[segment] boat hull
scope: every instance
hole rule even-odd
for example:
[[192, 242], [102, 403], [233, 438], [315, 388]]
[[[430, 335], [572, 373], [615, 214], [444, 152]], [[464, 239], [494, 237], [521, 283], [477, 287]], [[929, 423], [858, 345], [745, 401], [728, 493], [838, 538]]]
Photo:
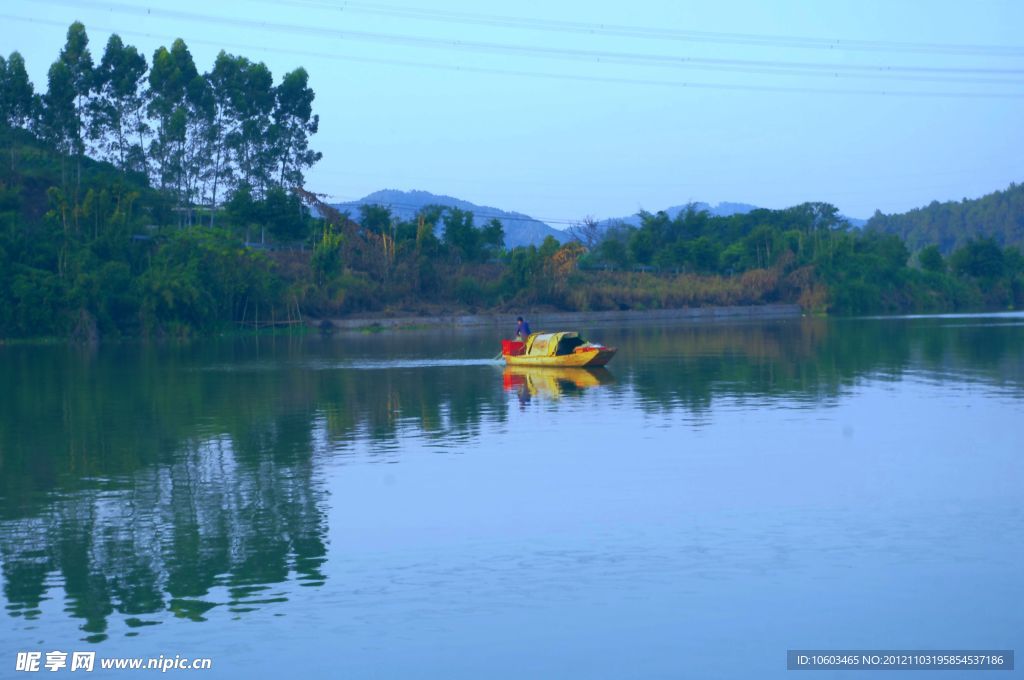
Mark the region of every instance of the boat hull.
[[598, 367], [606, 365], [613, 357], [617, 349], [604, 347], [595, 348], [563, 355], [547, 356], [513, 355], [503, 355], [506, 365], [513, 366], [560, 367], [566, 368], [577, 367]]

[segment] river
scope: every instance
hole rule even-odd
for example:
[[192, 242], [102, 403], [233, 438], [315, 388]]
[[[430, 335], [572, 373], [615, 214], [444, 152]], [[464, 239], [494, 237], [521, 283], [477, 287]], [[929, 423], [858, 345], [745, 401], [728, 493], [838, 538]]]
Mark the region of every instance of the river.
[[600, 323], [581, 330], [620, 351], [605, 372], [506, 372], [494, 360], [500, 332], [487, 329], [205, 340], [184, 344], [115, 343], [86, 348], [49, 345], [0, 345], [0, 676], [14, 670], [17, 652], [92, 651], [99, 657], [210, 657], [214, 666], [204, 677], [681, 678], [783, 678], [788, 649], [1024, 649], [1024, 314], [866, 319], [799, 319], [688, 324]]

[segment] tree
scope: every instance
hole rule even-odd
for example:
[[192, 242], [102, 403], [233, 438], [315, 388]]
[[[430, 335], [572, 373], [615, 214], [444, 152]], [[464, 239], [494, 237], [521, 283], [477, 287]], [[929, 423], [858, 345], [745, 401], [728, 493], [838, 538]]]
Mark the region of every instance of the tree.
[[301, 240], [307, 236], [307, 223], [305, 217], [305, 210], [297, 196], [281, 187], [275, 186], [268, 190], [263, 208], [264, 218], [274, 236], [280, 240]]
[[464, 211], [458, 208], [449, 208], [445, 214], [443, 220], [444, 227], [443, 234], [444, 243], [457, 255], [464, 261], [473, 261], [477, 259], [479, 243], [479, 233], [473, 223], [473, 213], [469, 211]]
[[653, 235], [650, 229], [642, 228], [633, 231], [630, 236], [628, 242], [628, 249], [631, 259], [638, 264], [643, 265], [649, 265], [656, 248]]
[[[22, 56], [16, 50], [5, 60], [0, 55], [0, 127], [28, 129], [35, 118], [35, 97], [32, 84], [28, 77]], [[13, 172], [16, 165], [16, 139], [13, 134], [10, 139], [10, 167]]]
[[592, 250], [597, 246], [601, 239], [601, 230], [598, 222], [595, 217], [588, 215], [586, 217], [570, 226], [568, 230], [569, 234], [576, 240], [583, 244], [588, 250]]
[[950, 258], [950, 266], [955, 273], [979, 278], [992, 280], [1001, 277], [1005, 272], [1004, 254], [1002, 250], [994, 240], [983, 238], [969, 241], [964, 246], [953, 253]]
[[[48, 83], [47, 92], [44, 98], [43, 127], [44, 137], [62, 156], [69, 156], [75, 152], [77, 144], [78, 119], [75, 108], [75, 93], [72, 73], [65, 62], [58, 60], [53, 63], [48, 72]], [[66, 182], [66, 177], [62, 177], [62, 182]]]
[[235, 225], [246, 228], [259, 221], [259, 208], [253, 198], [251, 188], [243, 182], [233, 193], [226, 205], [228, 217]]
[[308, 73], [301, 67], [284, 76], [281, 83], [274, 89], [275, 99], [273, 136], [279, 170], [278, 182], [281, 187], [300, 186], [304, 183], [303, 170], [310, 167], [322, 157], [321, 153], [309, 149], [309, 137], [317, 132], [319, 120], [317, 115], [312, 114], [312, 103], [315, 95], [312, 89], [308, 87]]
[[360, 225], [365, 229], [373, 233], [380, 234], [386, 234], [390, 232], [392, 224], [392, 216], [391, 211], [388, 207], [374, 204], [365, 204], [359, 206], [360, 220]]
[[697, 271], [710, 272], [717, 270], [719, 262], [720, 249], [718, 245], [707, 236], [702, 236], [691, 243], [689, 250], [690, 262]]
[[144, 109], [145, 98], [142, 86], [147, 69], [145, 57], [133, 46], [125, 46], [120, 37], [115, 33], [109, 38], [100, 64], [96, 71], [95, 84], [97, 94], [91, 105], [92, 117], [90, 135], [97, 142], [102, 153], [122, 170], [145, 171], [144, 136], [148, 130]]
[[186, 137], [187, 95], [189, 86], [198, 75], [193, 59], [184, 41], [176, 39], [170, 50], [161, 46], [155, 51], [149, 75], [149, 115], [156, 120], [155, 136], [150, 145], [150, 155], [155, 164], [158, 183], [161, 189], [171, 189], [181, 200], [181, 179], [183, 171], [183, 151]]
[[270, 182], [273, 163], [271, 125], [274, 100], [273, 77], [264, 63], [254, 63], [243, 57], [235, 57], [231, 68], [233, 81], [229, 90], [230, 105], [236, 124], [224, 140], [233, 153], [241, 181], [249, 184], [257, 198], [262, 198]]
[[212, 102], [206, 137], [210, 152], [209, 158], [210, 162], [207, 180], [212, 182], [210, 206], [210, 227], [214, 224], [219, 190], [223, 184], [230, 184], [233, 177], [233, 168], [228, 151], [228, 140], [241, 124], [239, 112], [235, 111], [234, 104], [240, 98], [233, 92], [239, 85], [238, 59], [221, 50], [217, 56], [213, 69], [204, 76], [208, 84]]
[[88, 39], [84, 25], [76, 20], [68, 29], [65, 46], [60, 52], [59, 61], [66, 67], [70, 87], [73, 93], [74, 109], [75, 114], [70, 137], [74, 147], [72, 151], [80, 157], [84, 154], [84, 133], [89, 95], [93, 88], [93, 63], [88, 47]]
[[492, 218], [480, 231], [478, 241], [481, 255], [484, 259], [498, 256], [504, 247], [504, 238], [505, 234], [501, 221], [496, 218]]
[[156, 134], [150, 146], [151, 156], [155, 161], [159, 186], [174, 196], [179, 216], [179, 224], [192, 222], [192, 208], [199, 193], [199, 184], [207, 174], [206, 170], [209, 161], [204, 144], [206, 124], [212, 115], [212, 104], [208, 83], [199, 75], [187, 46], [180, 38], [173, 42], [170, 51], [162, 46], [155, 51], [149, 77], [150, 87], [149, 112], [157, 121]]
[[614, 267], [623, 269], [629, 266], [629, 252], [627, 245], [631, 229], [621, 225], [607, 230], [597, 250], [601, 261]]
[[27, 129], [32, 121], [34, 112], [34, 91], [33, 86], [27, 74], [23, 57], [19, 52], [15, 51], [5, 60], [0, 56], [0, 124], [12, 128], [18, 128]]
[[937, 245], [933, 244], [921, 250], [918, 256], [918, 260], [923, 270], [931, 272], [941, 273], [945, 271], [946, 267], [945, 261]]
[[316, 286], [323, 287], [340, 274], [343, 268], [342, 250], [344, 243], [344, 236], [330, 223], [325, 223], [322, 237], [314, 247], [311, 262], [311, 266], [315, 275]]
[[190, 226], [193, 221], [193, 208], [203, 202], [205, 187], [210, 176], [212, 149], [211, 128], [214, 115], [214, 105], [212, 91], [208, 81], [203, 77], [198, 75], [188, 84], [185, 101], [185, 136], [182, 151], [183, 166], [182, 179], [183, 204], [187, 212], [187, 221]]

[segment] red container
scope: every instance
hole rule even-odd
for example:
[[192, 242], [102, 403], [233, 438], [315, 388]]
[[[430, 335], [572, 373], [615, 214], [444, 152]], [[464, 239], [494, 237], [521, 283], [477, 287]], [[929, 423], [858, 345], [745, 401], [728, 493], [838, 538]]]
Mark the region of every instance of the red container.
[[525, 347], [525, 342], [514, 340], [502, 340], [502, 354], [505, 355], [517, 356], [523, 354]]

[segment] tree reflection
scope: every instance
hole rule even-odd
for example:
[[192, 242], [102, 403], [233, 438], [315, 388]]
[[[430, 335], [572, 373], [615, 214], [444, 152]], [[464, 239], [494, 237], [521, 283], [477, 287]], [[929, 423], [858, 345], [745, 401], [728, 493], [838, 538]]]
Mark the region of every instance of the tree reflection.
[[618, 345], [624, 360], [613, 367], [620, 381], [635, 391], [643, 407], [651, 409], [683, 408], [697, 412], [710, 410], [716, 399], [783, 399], [811, 404], [838, 400], [844, 391], [864, 379], [898, 380], [910, 370], [938, 380], [951, 373], [1020, 389], [1024, 388], [1024, 327], [1014, 325], [978, 327], [976, 323], [951, 323], [943, 319], [853, 319], [847, 320], [803, 319], [777, 322], [625, 329], [616, 334], [605, 334], [608, 342]]
[[1019, 393], [1024, 385], [1024, 326], [1009, 322], [985, 328], [975, 319], [849, 320], [804, 319], [784, 322], [605, 329], [595, 335], [620, 349], [611, 371], [570, 375], [518, 373], [472, 362], [434, 365], [438, 358], [494, 356], [491, 334], [457, 336], [401, 335], [329, 341], [313, 338], [269, 342], [265, 339], [176, 346], [105, 345], [92, 352], [57, 346], [0, 346], [0, 563], [8, 615], [38, 619], [45, 601], [63, 591], [68, 615], [80, 621], [88, 640], [101, 641], [115, 618], [132, 628], [153, 625], [173, 616], [202, 621], [215, 606], [241, 614], [286, 596], [272, 584], [323, 585], [328, 529], [323, 465], [361, 449], [400, 451], [406, 436], [437, 443], [477, 438], [531, 398], [555, 403], [565, 396], [614, 392], [617, 406], [703, 412], [722, 398], [820, 403], [841, 400], [845, 391], [865, 379], [898, 380], [911, 372], [929, 379], [981, 380]]

